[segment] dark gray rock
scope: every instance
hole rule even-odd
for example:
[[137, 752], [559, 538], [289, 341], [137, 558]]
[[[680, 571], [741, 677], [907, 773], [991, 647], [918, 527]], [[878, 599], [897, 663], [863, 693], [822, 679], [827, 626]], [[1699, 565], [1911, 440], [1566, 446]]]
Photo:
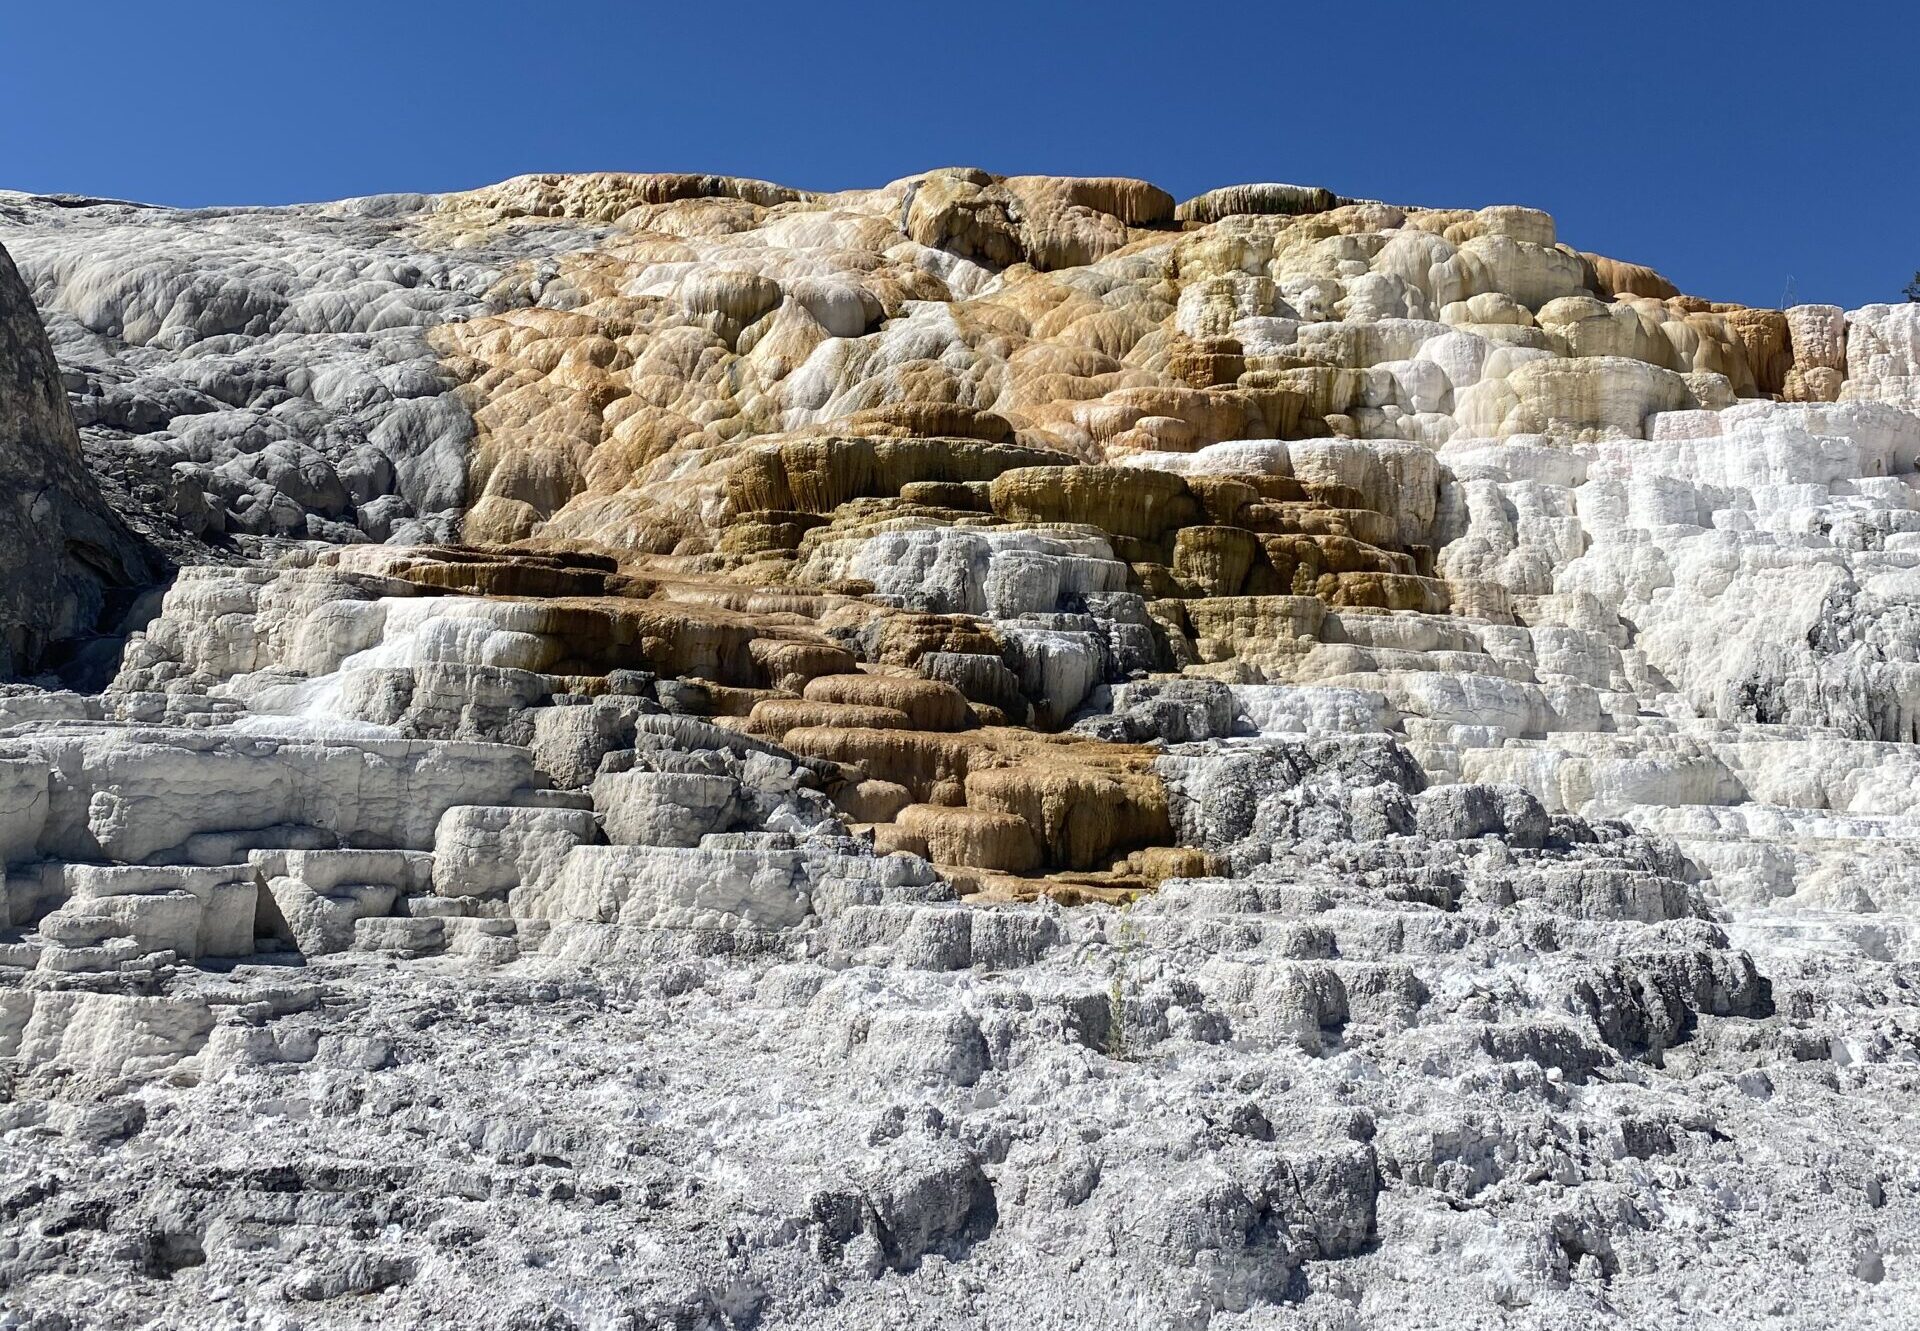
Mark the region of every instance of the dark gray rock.
[[113, 595], [153, 583], [163, 572], [160, 558], [116, 516], [89, 475], [54, 354], [29, 293], [10, 257], [0, 248], [0, 677], [31, 673], [47, 663], [56, 645], [94, 631]]

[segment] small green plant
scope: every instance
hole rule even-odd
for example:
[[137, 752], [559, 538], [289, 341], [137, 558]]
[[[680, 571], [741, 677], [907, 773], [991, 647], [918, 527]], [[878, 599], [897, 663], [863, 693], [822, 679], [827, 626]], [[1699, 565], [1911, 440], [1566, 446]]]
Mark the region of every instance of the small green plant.
[[1903, 289], [1903, 295], [1908, 303], [1920, 303], [1920, 271], [1916, 271], [1913, 278]]
[[1131, 908], [1136, 898], [1130, 897], [1120, 905], [1116, 935], [1118, 950], [1109, 990], [1109, 1028], [1106, 1051], [1109, 1057], [1119, 1061], [1131, 1061], [1132, 1056], [1126, 1040], [1126, 990], [1131, 978], [1133, 948], [1138, 939], [1138, 931], [1131, 919]]

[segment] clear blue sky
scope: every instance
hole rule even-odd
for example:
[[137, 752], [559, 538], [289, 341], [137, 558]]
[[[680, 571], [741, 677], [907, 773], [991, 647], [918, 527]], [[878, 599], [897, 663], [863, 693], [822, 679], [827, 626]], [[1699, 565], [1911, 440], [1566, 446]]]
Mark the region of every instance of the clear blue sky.
[[1247, 179], [1320, 184], [1349, 195], [1437, 205], [1530, 204], [1553, 212], [1566, 242], [1659, 267], [1689, 292], [1754, 304], [1778, 304], [1790, 278], [1799, 301], [1893, 301], [1919, 264], [1920, 21], [1906, 5], [1867, 3], [1404, 3], [1400, 0], [1056, 5], [980, 0], [938, 4], [643, 3], [452, 0], [46, 0], [9, 6], [0, 92], [0, 188], [88, 193], [183, 205], [306, 201], [385, 191], [461, 189], [530, 170], [695, 170], [763, 177], [806, 188], [871, 185], [935, 165], [967, 163], [998, 171], [1145, 176], [1180, 196]]

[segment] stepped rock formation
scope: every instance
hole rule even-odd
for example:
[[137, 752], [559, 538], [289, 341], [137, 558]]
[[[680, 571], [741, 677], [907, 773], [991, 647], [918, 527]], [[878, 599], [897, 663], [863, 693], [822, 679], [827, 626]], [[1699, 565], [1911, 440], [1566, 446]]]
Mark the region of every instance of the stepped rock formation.
[[[37, 387], [70, 545], [101, 584], [146, 578], [87, 479], [181, 569], [142, 614], [102, 692], [0, 689], [0, 1306], [16, 1326], [982, 1327], [1910, 1327], [1920, 1308], [1920, 306], [1754, 310], [1693, 298], [1647, 267], [1570, 248], [1537, 210], [1406, 208], [1283, 183], [1228, 186], [1183, 202], [1144, 182], [942, 171], [835, 195], [717, 176], [537, 175], [462, 194], [199, 212], [0, 194], [0, 234], [44, 320], [77, 431]], [[100, 602], [0, 566], [32, 651], [84, 629]], [[38, 334], [10, 307], [0, 384], [51, 385]]]

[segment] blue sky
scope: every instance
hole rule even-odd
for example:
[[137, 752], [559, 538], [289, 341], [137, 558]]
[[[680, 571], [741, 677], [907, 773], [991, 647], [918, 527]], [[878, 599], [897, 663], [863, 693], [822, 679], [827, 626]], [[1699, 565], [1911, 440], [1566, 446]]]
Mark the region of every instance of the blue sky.
[[758, 176], [812, 189], [871, 185], [935, 165], [965, 163], [1003, 172], [1141, 175], [1180, 195], [1254, 179], [1319, 184], [1349, 195], [1446, 206], [1520, 202], [1552, 211], [1566, 242], [1657, 267], [1691, 293], [1769, 306], [1794, 298], [1851, 305], [1893, 299], [1920, 264], [1920, 94], [1913, 89], [1920, 25], [1906, 6], [1666, 3], [1442, 5], [1437, 3], [1033, 4], [512, 3], [490, 0], [188, 0], [69, 2], [11, 6], [0, 95], [0, 186], [183, 204], [302, 201], [395, 190], [446, 191], [535, 170], [695, 170]]

